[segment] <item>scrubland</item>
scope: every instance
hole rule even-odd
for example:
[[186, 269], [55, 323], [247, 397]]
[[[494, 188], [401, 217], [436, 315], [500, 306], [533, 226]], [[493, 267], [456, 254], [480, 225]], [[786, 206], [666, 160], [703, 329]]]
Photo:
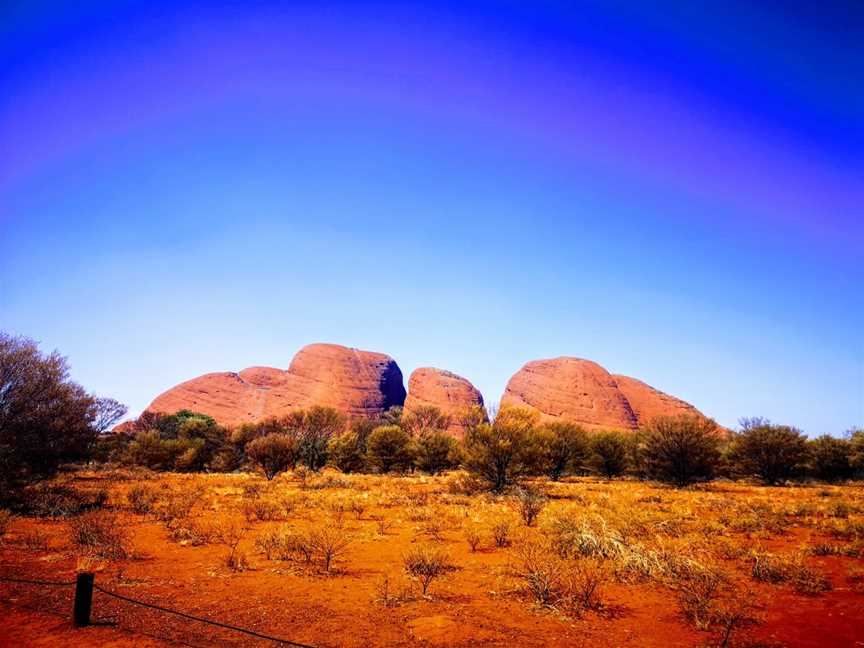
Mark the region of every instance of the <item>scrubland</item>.
[[[31, 516], [0, 515], [0, 576], [70, 581], [79, 570], [95, 571], [97, 585], [128, 597], [314, 646], [553, 646], [855, 646], [864, 636], [864, 484], [771, 487], [721, 480], [680, 489], [648, 481], [569, 477], [557, 482], [535, 477], [500, 495], [484, 491], [462, 470], [435, 476], [346, 475], [328, 468], [318, 474], [301, 468], [269, 480], [251, 473], [183, 474], [131, 469], [64, 472], [35, 491]], [[91, 645], [263, 645], [267, 643], [96, 594], [93, 618], [118, 624], [73, 631], [68, 621], [69, 591], [0, 582], [4, 626], [0, 636], [8, 645], [66, 645], [83, 635]]]

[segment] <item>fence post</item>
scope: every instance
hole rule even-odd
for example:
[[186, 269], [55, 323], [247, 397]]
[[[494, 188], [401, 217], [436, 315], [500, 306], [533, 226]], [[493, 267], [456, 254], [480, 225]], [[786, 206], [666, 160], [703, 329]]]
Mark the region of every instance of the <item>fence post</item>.
[[89, 625], [92, 605], [92, 599], [94, 584], [94, 573], [79, 573], [76, 580], [76, 584], [73, 613], [73, 622], [76, 627], [84, 627]]

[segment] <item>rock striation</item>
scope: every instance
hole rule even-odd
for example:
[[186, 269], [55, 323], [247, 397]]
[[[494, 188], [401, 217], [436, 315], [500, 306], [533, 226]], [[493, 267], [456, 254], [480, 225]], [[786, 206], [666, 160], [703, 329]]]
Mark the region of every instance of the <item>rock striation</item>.
[[685, 414], [702, 415], [695, 407], [632, 378], [612, 374], [594, 361], [571, 357], [560, 357], [529, 362], [512, 376], [501, 399], [501, 406], [522, 407], [536, 411], [544, 421], [564, 420], [579, 424], [589, 430], [608, 429], [634, 430], [643, 426], [653, 417]]
[[404, 405], [404, 412], [409, 413], [425, 406], [434, 406], [450, 417], [451, 423], [447, 432], [460, 440], [464, 435], [465, 429], [462, 419], [465, 412], [474, 406], [483, 407], [484, 403], [481, 393], [466, 379], [448, 371], [424, 366], [413, 371], [409, 379], [408, 393]]
[[160, 395], [148, 406], [147, 411], [171, 413], [184, 408], [210, 415], [220, 423], [228, 426], [286, 414], [294, 409], [318, 405], [331, 406], [349, 416], [374, 418], [393, 406], [403, 404], [406, 396], [401, 371], [395, 361], [388, 355], [331, 344], [313, 344], [302, 348], [294, 357], [287, 370], [269, 367], [251, 367], [237, 373], [227, 372], [206, 374], [180, 384]]

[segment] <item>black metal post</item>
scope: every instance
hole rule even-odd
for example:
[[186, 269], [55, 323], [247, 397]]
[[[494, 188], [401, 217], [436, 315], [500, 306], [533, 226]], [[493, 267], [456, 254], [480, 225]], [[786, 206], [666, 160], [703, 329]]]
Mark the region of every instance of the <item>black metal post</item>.
[[94, 573], [79, 573], [77, 576], [74, 602], [73, 617], [75, 627], [84, 627], [89, 625], [92, 606], [92, 598], [94, 586]]

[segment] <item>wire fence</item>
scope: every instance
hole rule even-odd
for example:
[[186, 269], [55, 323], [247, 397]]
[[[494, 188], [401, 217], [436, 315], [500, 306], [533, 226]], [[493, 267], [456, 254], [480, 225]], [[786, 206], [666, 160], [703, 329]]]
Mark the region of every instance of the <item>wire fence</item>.
[[[298, 648], [315, 648], [310, 645], [274, 636], [254, 630], [190, 614], [120, 594], [93, 583], [93, 590], [107, 598], [100, 601], [98, 608], [94, 607], [97, 617], [93, 621], [93, 625], [115, 625], [122, 629], [131, 631], [189, 646], [197, 646], [182, 638], [194, 633], [196, 639], [205, 641], [199, 646], [250, 646], [249, 638], [270, 645], [288, 646]], [[47, 592], [40, 592], [34, 596], [32, 592], [23, 596], [19, 594], [6, 602], [32, 610], [65, 616], [72, 612], [72, 595], [76, 587], [76, 582], [57, 581], [0, 576], [0, 583], [5, 583], [34, 586], [40, 588], [52, 588]], [[177, 620], [172, 623], [163, 619], [149, 619], [141, 610], [170, 616]], [[160, 633], [155, 635], [145, 629], [149, 620], [157, 621]], [[198, 623], [203, 631], [193, 632], [186, 621]], [[69, 588], [69, 595], [56, 595], [60, 588]], [[129, 606], [134, 606], [135, 613], [130, 614]], [[65, 606], [65, 614], [60, 610]], [[242, 640], [236, 635], [244, 635]]]

